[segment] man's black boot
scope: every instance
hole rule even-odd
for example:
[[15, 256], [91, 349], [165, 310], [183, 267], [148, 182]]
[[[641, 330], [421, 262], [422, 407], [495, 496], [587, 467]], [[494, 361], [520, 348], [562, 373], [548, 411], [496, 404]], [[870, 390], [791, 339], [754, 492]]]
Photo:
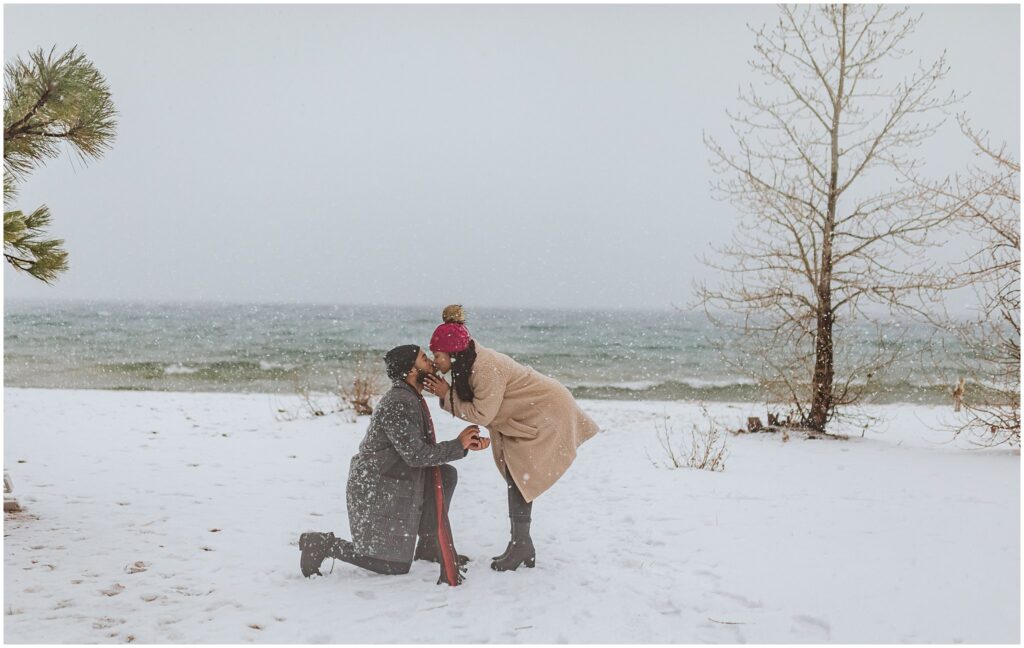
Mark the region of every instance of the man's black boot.
[[[436, 536], [424, 536], [419, 536], [414, 556], [414, 560], [423, 560], [440, 564], [441, 560], [441, 550]], [[466, 565], [470, 560], [467, 556], [459, 554], [457, 558], [457, 564], [460, 566]]]
[[322, 575], [319, 568], [335, 544], [336, 539], [333, 533], [307, 532], [300, 535], [299, 546], [301, 552], [300, 561], [300, 568], [304, 577], [308, 578], [314, 574]]

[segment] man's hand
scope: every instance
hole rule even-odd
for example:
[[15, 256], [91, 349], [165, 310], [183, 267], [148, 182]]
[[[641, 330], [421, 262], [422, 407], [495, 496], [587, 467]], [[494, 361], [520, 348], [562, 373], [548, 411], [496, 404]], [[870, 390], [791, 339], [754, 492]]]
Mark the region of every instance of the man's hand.
[[474, 424], [465, 428], [460, 434], [458, 438], [459, 442], [465, 450], [481, 450], [489, 447], [490, 439], [484, 437], [480, 437], [480, 428]]
[[444, 379], [432, 374], [428, 374], [424, 380], [424, 389], [428, 392], [441, 398], [442, 400], [446, 398], [450, 389], [448, 384]]

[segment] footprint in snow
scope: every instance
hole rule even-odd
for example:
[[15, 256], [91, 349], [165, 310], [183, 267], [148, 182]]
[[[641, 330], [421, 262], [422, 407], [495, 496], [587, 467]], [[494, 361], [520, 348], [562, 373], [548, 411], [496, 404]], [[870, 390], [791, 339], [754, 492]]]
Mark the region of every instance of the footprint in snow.
[[759, 608], [763, 606], [762, 601], [754, 601], [745, 597], [744, 596], [720, 590], [716, 590], [714, 593], [719, 596], [729, 599], [747, 608]]
[[116, 583], [110, 587], [106, 589], [100, 590], [101, 593], [109, 597], [117, 596], [124, 591], [125, 587], [118, 583]]
[[147, 565], [142, 561], [137, 561], [132, 564], [128, 565], [124, 568], [125, 572], [129, 574], [133, 574], [147, 571]]
[[715, 580], [720, 580], [720, 576], [714, 572], [704, 569], [695, 569], [692, 573], [697, 576], [708, 578]]
[[803, 636], [809, 631], [819, 636], [823, 636], [826, 641], [830, 639], [831, 633], [831, 626], [823, 620], [809, 615], [799, 614], [792, 617], [793, 621], [795, 622], [794, 631]]
[[743, 625], [743, 622], [722, 621], [709, 618], [710, 623], [701, 623], [698, 635], [699, 640], [706, 643], [725, 643], [742, 644], [746, 643], [746, 639], [741, 629]]

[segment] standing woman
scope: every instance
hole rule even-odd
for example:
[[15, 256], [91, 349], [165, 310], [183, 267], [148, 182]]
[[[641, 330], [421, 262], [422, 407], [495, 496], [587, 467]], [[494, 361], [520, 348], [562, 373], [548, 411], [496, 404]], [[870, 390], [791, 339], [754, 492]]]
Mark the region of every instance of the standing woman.
[[466, 326], [462, 306], [452, 305], [443, 309], [443, 323], [435, 330], [429, 345], [435, 366], [442, 373], [452, 372], [452, 386], [438, 376], [426, 376], [424, 389], [440, 398], [443, 409], [464, 420], [487, 428], [491, 432], [492, 451], [497, 468], [507, 482], [511, 539], [504, 553], [494, 558], [491, 567], [498, 571], [516, 570], [524, 562], [529, 568], [535, 565], [535, 550], [530, 534], [532, 502], [554, 484], [572, 464], [579, 446], [599, 431], [597, 424], [580, 409], [568, 389], [558, 382], [516, 362], [508, 356], [484, 347], [472, 339]]

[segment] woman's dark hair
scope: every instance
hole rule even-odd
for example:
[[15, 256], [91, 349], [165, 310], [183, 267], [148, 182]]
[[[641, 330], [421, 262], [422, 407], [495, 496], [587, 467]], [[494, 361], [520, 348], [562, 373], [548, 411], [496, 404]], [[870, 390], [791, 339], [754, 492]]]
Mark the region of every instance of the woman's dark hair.
[[[474, 399], [474, 393], [469, 381], [473, 366], [477, 356], [475, 342], [471, 339], [466, 349], [460, 352], [451, 352], [452, 392], [457, 393], [460, 400], [469, 403]], [[453, 412], [454, 410], [454, 396], [450, 396]]]

